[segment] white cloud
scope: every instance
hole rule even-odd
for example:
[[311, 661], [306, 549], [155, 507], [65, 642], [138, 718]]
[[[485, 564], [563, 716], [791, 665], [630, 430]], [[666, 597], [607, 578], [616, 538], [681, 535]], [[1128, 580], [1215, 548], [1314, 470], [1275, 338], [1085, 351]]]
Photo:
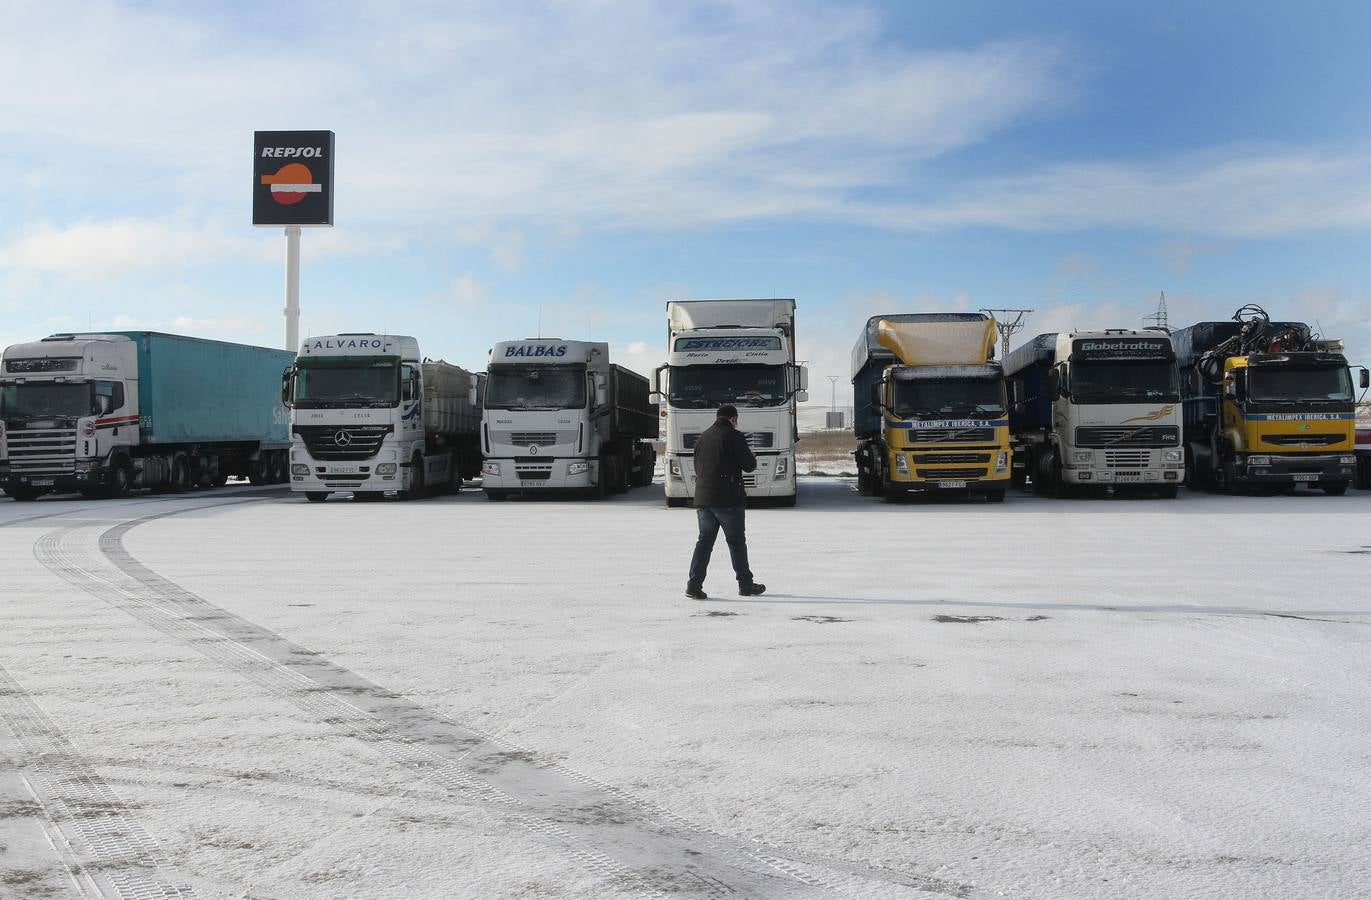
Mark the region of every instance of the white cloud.
[[268, 258], [265, 243], [252, 239], [251, 233], [236, 235], [214, 225], [190, 225], [164, 220], [122, 218], [97, 221], [85, 221], [62, 227], [44, 224], [29, 227], [0, 247], [0, 269], [36, 272], [71, 272], [94, 276], [134, 269], [159, 269], [202, 265], [232, 258]]
[[450, 294], [450, 299], [452, 303], [460, 307], [471, 307], [485, 304], [488, 298], [488, 288], [484, 285], [479, 283], [469, 274], [464, 274], [457, 279]]

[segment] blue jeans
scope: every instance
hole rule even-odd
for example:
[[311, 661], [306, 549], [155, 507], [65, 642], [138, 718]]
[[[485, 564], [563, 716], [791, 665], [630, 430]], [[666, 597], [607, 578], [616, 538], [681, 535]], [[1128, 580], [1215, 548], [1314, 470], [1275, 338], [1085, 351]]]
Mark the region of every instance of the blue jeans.
[[745, 507], [710, 507], [696, 508], [699, 534], [691, 561], [687, 587], [691, 589], [702, 589], [714, 545], [719, 531], [723, 530], [728, 547], [734, 572], [740, 585], [751, 585], [754, 579], [749, 568], [745, 535]]

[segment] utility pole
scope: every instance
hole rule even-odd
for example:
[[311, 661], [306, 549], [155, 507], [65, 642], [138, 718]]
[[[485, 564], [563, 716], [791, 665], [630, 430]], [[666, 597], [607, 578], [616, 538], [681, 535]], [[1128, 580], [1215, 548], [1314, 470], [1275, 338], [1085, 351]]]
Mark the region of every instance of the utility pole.
[[1151, 315], [1143, 317], [1143, 323], [1152, 323], [1145, 326], [1149, 330], [1156, 330], [1170, 335], [1168, 320], [1168, 311], [1164, 291], [1161, 291], [1159, 302], [1156, 312]]
[[837, 412], [836, 403], [836, 383], [840, 380], [840, 376], [827, 376], [827, 377], [831, 384], [831, 411]]
[[1025, 316], [1032, 313], [1034, 309], [1020, 309], [1004, 308], [998, 309], [982, 308], [979, 311], [990, 315], [994, 318], [997, 330], [1001, 338], [1002, 351], [1001, 356], [1002, 360], [1008, 354], [1010, 337], [1020, 331], [1026, 324], [1024, 320]]

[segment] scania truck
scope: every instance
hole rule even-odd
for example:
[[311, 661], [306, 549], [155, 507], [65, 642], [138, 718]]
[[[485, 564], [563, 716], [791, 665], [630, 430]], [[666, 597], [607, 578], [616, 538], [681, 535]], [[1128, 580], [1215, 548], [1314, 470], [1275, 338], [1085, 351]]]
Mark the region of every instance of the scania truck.
[[1164, 332], [1112, 328], [1104, 331], [1040, 334], [1008, 354], [1003, 361], [1010, 395], [1010, 428], [1013, 440], [1013, 482], [1019, 487], [1030, 481], [1036, 494], [1063, 495], [1093, 488], [1113, 488], [1116, 496], [1130, 491], [1175, 498], [1184, 479], [1180, 400], [1171, 341]]
[[[1266, 312], [1254, 304], [1241, 307], [1230, 321], [1202, 322], [1172, 333], [1184, 412], [1184, 449], [1192, 483], [1222, 492], [1252, 489], [1279, 491], [1305, 483], [1333, 496], [1344, 494], [1355, 475], [1355, 400], [1351, 371], [1339, 340], [1318, 340], [1304, 322], [1272, 322]], [[1360, 387], [1368, 387], [1368, 371], [1360, 368]]]
[[463, 479], [475, 478], [480, 469], [479, 429], [480, 413], [470, 397], [474, 376], [466, 370], [443, 362], [423, 360], [415, 337], [369, 333], [350, 333], [306, 338], [294, 363], [286, 372], [281, 395], [291, 410], [290, 485], [311, 501], [322, 501], [335, 492], [350, 492], [355, 500], [379, 499], [385, 492], [396, 492], [400, 499], [414, 499], [432, 491], [458, 491]]
[[658, 408], [650, 400], [648, 379], [610, 361], [608, 343], [545, 338], [498, 342], [491, 351], [488, 369], [478, 389], [485, 400], [481, 436], [483, 454], [482, 483], [487, 498], [500, 501], [514, 494], [571, 493], [600, 498], [652, 483], [655, 466], [654, 442], [659, 434]]
[[807, 401], [807, 369], [796, 364], [794, 299], [740, 299], [736, 300], [674, 300], [667, 303], [668, 335], [668, 362], [657, 370], [655, 390], [666, 402], [666, 463], [665, 496], [668, 507], [690, 505], [695, 489], [694, 446], [702, 432], [715, 422], [718, 407], [731, 404], [739, 410], [738, 426], [758, 460], [756, 471], [744, 475], [745, 494], [753, 501], [791, 507], [797, 502], [795, 445], [797, 440], [796, 403]]
[[858, 492], [892, 499], [909, 494], [953, 492], [983, 496], [991, 502], [1003, 501], [1009, 483], [1011, 462], [1004, 376], [1000, 363], [993, 359], [996, 336], [995, 320], [982, 313], [924, 313], [875, 316], [869, 319], [852, 350], [852, 373]]
[[281, 370], [294, 356], [287, 351], [146, 331], [56, 334], [36, 342], [13, 345], [4, 350], [0, 384], [0, 479], [10, 497], [26, 502], [46, 493], [79, 491], [81, 495], [123, 497], [133, 488], [184, 490], [223, 484], [230, 476], [244, 476], [256, 484], [284, 483], [288, 445], [287, 415], [278, 395]]

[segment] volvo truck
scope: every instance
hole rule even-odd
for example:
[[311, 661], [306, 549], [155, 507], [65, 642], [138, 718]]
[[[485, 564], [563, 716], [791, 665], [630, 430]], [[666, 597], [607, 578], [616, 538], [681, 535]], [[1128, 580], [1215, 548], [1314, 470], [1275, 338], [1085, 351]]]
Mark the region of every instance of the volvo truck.
[[13, 345], [4, 350], [0, 384], [0, 479], [10, 497], [27, 502], [47, 493], [79, 491], [83, 496], [123, 497], [136, 488], [183, 490], [221, 485], [231, 476], [244, 476], [256, 485], [285, 482], [288, 445], [287, 415], [278, 395], [281, 369], [294, 358], [288, 351], [146, 331], [56, 334], [36, 342]]
[[1116, 496], [1134, 491], [1174, 499], [1184, 478], [1180, 399], [1172, 343], [1166, 334], [1147, 330], [1113, 329], [1101, 331], [1041, 334], [1006, 355], [1003, 363], [1009, 388], [1013, 483], [1020, 488], [1030, 482], [1036, 494], [1064, 495], [1095, 488], [1112, 488]]
[[484, 416], [481, 429], [483, 490], [490, 500], [502, 500], [514, 494], [568, 493], [599, 498], [653, 482], [659, 422], [657, 406], [650, 401], [648, 379], [611, 361], [608, 343], [536, 338], [497, 343], [491, 351], [488, 369], [477, 389], [483, 397]]
[[400, 499], [418, 498], [432, 491], [455, 491], [479, 473], [481, 460], [478, 440], [480, 413], [470, 396], [474, 378], [472, 373], [442, 361], [423, 360], [415, 337], [368, 333], [353, 333], [306, 338], [294, 363], [285, 373], [281, 396], [291, 410], [290, 484], [293, 491], [304, 493], [309, 501], [323, 501], [332, 493], [351, 493], [355, 500], [372, 500], [394, 491]]
[[731, 404], [738, 409], [738, 426], [758, 460], [756, 470], [743, 476], [746, 494], [750, 501], [790, 507], [796, 503], [796, 404], [807, 400], [807, 369], [796, 364], [794, 299], [741, 299], [737, 300], [675, 300], [667, 302], [668, 362], [656, 371], [656, 395], [665, 400], [666, 450], [665, 496], [668, 507], [689, 506], [695, 493], [694, 446], [703, 431], [715, 423], [718, 407]]
[[1011, 466], [1004, 373], [993, 357], [996, 335], [994, 319], [981, 313], [928, 313], [875, 316], [868, 320], [853, 349], [854, 430], [857, 439], [856, 460], [859, 493], [892, 499], [916, 493], [948, 493], [983, 496], [991, 502], [1004, 501]]
[[[1279, 491], [1305, 484], [1333, 496], [1344, 494], [1355, 475], [1355, 402], [1352, 373], [1339, 341], [1318, 339], [1304, 322], [1272, 322], [1266, 312], [1255, 304], [1241, 307], [1230, 321], [1203, 322], [1176, 331], [1172, 335], [1183, 405], [1185, 465], [1195, 485], [1222, 492], [1254, 490]], [[1360, 387], [1368, 387], [1368, 371], [1359, 369]]]

